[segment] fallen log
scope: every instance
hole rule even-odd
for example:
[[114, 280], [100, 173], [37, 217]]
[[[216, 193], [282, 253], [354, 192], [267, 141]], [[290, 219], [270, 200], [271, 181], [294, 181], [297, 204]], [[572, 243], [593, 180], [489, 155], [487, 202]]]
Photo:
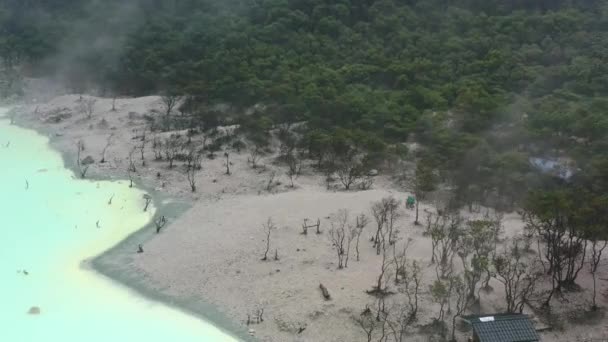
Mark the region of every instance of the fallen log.
[[331, 297], [327, 289], [324, 285], [320, 283], [319, 287], [321, 290], [323, 296], [325, 300], [330, 300], [331, 298]]

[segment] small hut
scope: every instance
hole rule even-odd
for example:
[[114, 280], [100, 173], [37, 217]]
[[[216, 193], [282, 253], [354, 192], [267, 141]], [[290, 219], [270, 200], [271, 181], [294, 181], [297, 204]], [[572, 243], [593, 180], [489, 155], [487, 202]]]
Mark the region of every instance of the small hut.
[[473, 327], [473, 342], [536, 342], [541, 341], [532, 321], [527, 315], [521, 314], [491, 314], [487, 315], [469, 315], [462, 318]]

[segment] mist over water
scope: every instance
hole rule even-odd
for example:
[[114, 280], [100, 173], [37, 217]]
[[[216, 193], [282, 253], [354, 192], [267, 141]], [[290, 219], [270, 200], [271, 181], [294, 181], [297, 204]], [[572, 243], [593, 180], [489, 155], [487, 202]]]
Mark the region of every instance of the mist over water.
[[[148, 300], [86, 268], [85, 260], [90, 259], [114, 245], [149, 222], [154, 212], [154, 207], [143, 213], [143, 192], [134, 188], [129, 188], [127, 182], [77, 180], [72, 172], [64, 168], [61, 156], [49, 148], [48, 139], [32, 131], [13, 126], [1, 116], [7, 111], [0, 107], [0, 210], [2, 218], [2, 247], [0, 251], [0, 269], [2, 273], [0, 289], [0, 323], [0, 341], [237, 341], [206, 322], [159, 303]], [[31, 307], [38, 307], [41, 314], [28, 314]], [[108, 205], [108, 200], [113, 195], [112, 205]]]

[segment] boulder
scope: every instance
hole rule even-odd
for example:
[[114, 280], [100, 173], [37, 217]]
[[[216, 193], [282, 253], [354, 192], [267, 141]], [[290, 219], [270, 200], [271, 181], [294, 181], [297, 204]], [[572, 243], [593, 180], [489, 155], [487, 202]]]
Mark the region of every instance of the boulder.
[[39, 315], [41, 312], [40, 308], [36, 306], [32, 306], [28, 311], [28, 314], [33, 315]]

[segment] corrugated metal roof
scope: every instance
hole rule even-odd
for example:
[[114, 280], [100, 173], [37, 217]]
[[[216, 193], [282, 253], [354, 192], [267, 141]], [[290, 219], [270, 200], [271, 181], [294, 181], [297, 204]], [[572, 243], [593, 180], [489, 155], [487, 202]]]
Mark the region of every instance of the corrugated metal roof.
[[475, 332], [481, 342], [535, 342], [541, 340], [534, 327], [533, 323], [526, 315], [510, 314], [494, 315], [472, 316], [465, 317], [472, 325]]

